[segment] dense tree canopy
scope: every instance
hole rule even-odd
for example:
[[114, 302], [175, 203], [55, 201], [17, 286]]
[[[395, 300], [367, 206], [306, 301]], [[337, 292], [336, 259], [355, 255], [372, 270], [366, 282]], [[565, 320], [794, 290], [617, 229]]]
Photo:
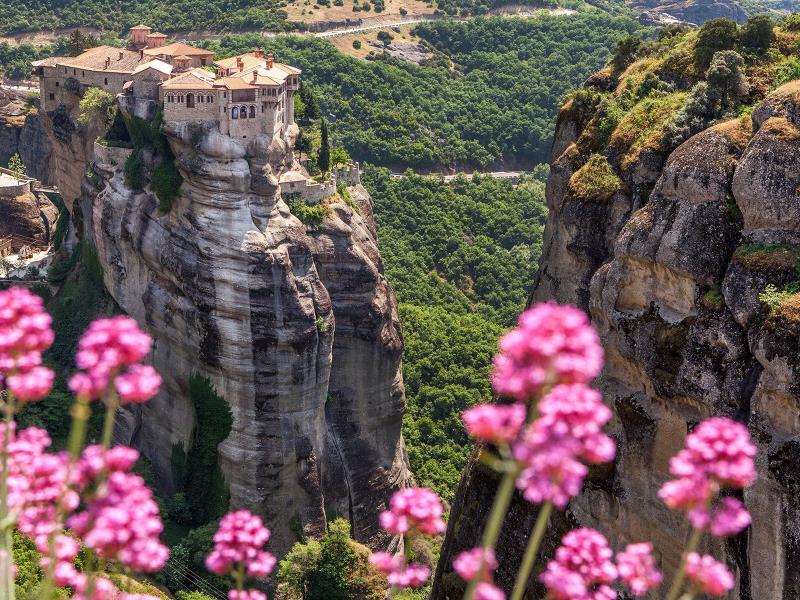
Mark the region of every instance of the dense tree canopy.
[[466, 407], [492, 398], [488, 375], [498, 336], [523, 308], [534, 278], [541, 249], [541, 239], [546, 213], [543, 182], [530, 178], [515, 188], [508, 182], [482, 176], [471, 182], [463, 178], [447, 186], [431, 178], [412, 175], [400, 180], [390, 178], [386, 169], [369, 169], [365, 179], [374, 199], [380, 246], [388, 274], [396, 289], [405, 336], [404, 373], [408, 403], [404, 430], [416, 479], [451, 500], [471, 445], [460, 422], [460, 412]]
[[343, 145], [355, 159], [396, 168], [436, 169], [442, 166], [485, 166], [509, 159], [531, 166], [547, 159], [553, 128], [553, 120], [561, 99], [606, 62], [617, 39], [638, 30], [638, 23], [626, 17], [613, 17], [599, 11], [564, 17], [545, 17], [534, 19], [477, 18], [466, 22], [442, 21], [418, 25], [416, 32], [441, 54], [452, 60], [456, 67], [420, 66], [388, 58], [366, 62], [344, 55], [323, 40], [296, 37], [265, 39], [254, 34], [225, 36], [221, 41], [207, 44], [220, 55], [231, 55], [260, 45], [268, 47], [281, 60], [302, 67], [304, 80], [313, 86], [323, 111], [329, 119], [331, 135], [336, 145]]
[[122, 33], [132, 26], [144, 22], [163, 32], [186, 31], [230, 31], [264, 29], [283, 29], [294, 26], [286, 20], [286, 13], [280, 9], [281, 0], [173, 0], [167, 3], [156, 0], [136, 0], [129, 2], [118, 2], [114, 0], [62, 0], [55, 2], [44, 0], [6, 0], [0, 13], [0, 34], [29, 31], [50, 30], [62, 27], [89, 27]]

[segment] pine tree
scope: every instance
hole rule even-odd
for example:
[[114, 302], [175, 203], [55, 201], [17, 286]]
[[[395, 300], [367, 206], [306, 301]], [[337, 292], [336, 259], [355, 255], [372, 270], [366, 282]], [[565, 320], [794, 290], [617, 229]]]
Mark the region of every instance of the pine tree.
[[319, 168], [323, 173], [329, 171], [330, 167], [330, 147], [327, 122], [323, 117], [321, 124], [321, 143], [317, 161]]

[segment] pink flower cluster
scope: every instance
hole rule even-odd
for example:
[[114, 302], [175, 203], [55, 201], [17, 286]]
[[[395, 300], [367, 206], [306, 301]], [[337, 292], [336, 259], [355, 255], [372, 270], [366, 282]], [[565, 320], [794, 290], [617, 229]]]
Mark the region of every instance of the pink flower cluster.
[[140, 476], [128, 472], [139, 456], [135, 450], [124, 447], [113, 448], [106, 453], [99, 446], [90, 446], [84, 452], [78, 468], [82, 482], [89, 482], [101, 472], [105, 474], [105, 480], [88, 498], [85, 508], [68, 519], [67, 524], [77, 536], [101, 558], [118, 561], [136, 571], [151, 572], [159, 570], [167, 561], [168, 549], [159, 542], [159, 535], [163, 528], [159, 515], [159, 511], [151, 492]]
[[595, 530], [583, 528], [571, 531], [564, 536], [561, 546], [557, 549], [555, 559], [550, 562], [540, 579], [549, 590], [553, 600], [613, 600], [618, 596], [611, 586], [618, 578], [629, 587], [634, 596], [642, 596], [658, 587], [662, 580], [662, 575], [656, 568], [652, 553], [652, 547], [650, 543], [631, 544], [618, 554], [616, 564], [613, 560], [613, 553], [604, 536]]
[[686, 557], [686, 572], [689, 579], [700, 588], [703, 593], [712, 596], [722, 596], [734, 588], [734, 577], [725, 565], [717, 561], [711, 555], [705, 555], [701, 556], [696, 553], [689, 553]]
[[45, 430], [31, 427], [21, 431], [17, 436], [13, 438], [14, 428], [13, 422], [11, 426], [12, 437], [8, 446], [8, 506], [19, 511], [17, 526], [21, 532], [26, 534], [36, 543], [40, 550], [47, 549], [47, 540], [57, 530], [56, 516], [59, 505], [65, 510], [75, 509], [79, 501], [77, 493], [67, 490], [68, 476], [67, 460], [64, 454], [49, 454], [45, 452], [52, 442]]
[[613, 553], [604, 536], [593, 529], [582, 528], [571, 531], [564, 536], [561, 546], [557, 549], [555, 559], [551, 561], [540, 578], [555, 600], [614, 600], [618, 594], [609, 586], [617, 579], [617, 569], [613, 561]]
[[[418, 533], [424, 535], [434, 535], [444, 532], [445, 526], [442, 516], [444, 511], [440, 498], [431, 490], [424, 488], [406, 488], [395, 492], [390, 501], [389, 510], [382, 512], [379, 516], [380, 525], [391, 534], [405, 536], [410, 533]], [[379, 571], [385, 574], [390, 585], [399, 588], [416, 588], [422, 586], [430, 577], [430, 568], [418, 563], [406, 564], [405, 557], [401, 554], [392, 555], [383, 551], [372, 554], [369, 561]]]
[[370, 563], [380, 572], [386, 575], [389, 585], [401, 588], [417, 588], [422, 586], [428, 579], [430, 575], [430, 570], [427, 566], [417, 563], [405, 564], [404, 557], [400, 554], [392, 555], [386, 552], [378, 552], [370, 555]]
[[445, 530], [445, 524], [442, 517], [444, 511], [439, 497], [433, 492], [426, 488], [405, 488], [395, 493], [390, 501], [390, 509], [381, 513], [379, 517], [380, 526], [395, 535], [404, 535], [413, 529], [423, 534], [434, 535], [441, 533]]
[[454, 569], [467, 583], [479, 578], [480, 582], [475, 591], [475, 600], [505, 600], [505, 593], [492, 583], [492, 575], [498, 564], [493, 550], [478, 547], [460, 553], [453, 562]]
[[76, 364], [83, 372], [74, 375], [69, 383], [70, 389], [77, 395], [95, 399], [99, 398], [109, 389], [109, 385], [113, 382], [122, 403], [141, 403], [147, 401], [157, 393], [162, 379], [152, 367], [139, 364], [149, 352], [152, 344], [152, 338], [140, 330], [135, 320], [124, 316], [117, 316], [112, 318], [100, 319], [93, 322], [81, 339], [76, 357]]
[[643, 596], [660, 585], [663, 577], [662, 573], [656, 568], [654, 559], [652, 555], [652, 544], [648, 543], [629, 544], [623, 552], [617, 553], [617, 569], [619, 577], [630, 589], [634, 596]]
[[263, 550], [263, 546], [270, 539], [270, 532], [263, 524], [262, 519], [246, 510], [239, 510], [225, 515], [220, 522], [219, 527], [214, 536], [214, 547], [211, 553], [206, 557], [206, 565], [209, 570], [220, 575], [232, 572], [237, 566], [245, 566], [248, 574], [253, 577], [263, 577], [272, 572], [276, 562], [275, 556]]
[[42, 365], [42, 353], [54, 342], [54, 334], [51, 328], [51, 318], [44, 308], [42, 298], [22, 288], [11, 288], [0, 292], [0, 379], [17, 400], [32, 401], [39, 400], [48, 394], [52, 387], [54, 376], [53, 372]]
[[684, 447], [670, 462], [670, 472], [676, 479], [666, 482], [659, 491], [660, 498], [671, 508], [685, 511], [695, 529], [710, 526], [712, 534], [720, 537], [734, 535], [750, 525], [750, 517], [741, 502], [733, 498], [724, 498], [716, 510], [711, 510], [713, 500], [723, 486], [740, 490], [753, 484], [756, 478], [754, 459], [756, 451], [745, 426], [728, 418], [717, 417], [702, 421], [686, 438]]
[[603, 351], [596, 333], [583, 312], [574, 307], [545, 303], [536, 306], [526, 311], [519, 317], [518, 326], [500, 339], [500, 353], [495, 356], [493, 382], [495, 390], [498, 394], [512, 397], [521, 402], [529, 401], [546, 386], [561, 383], [586, 383], [598, 375], [603, 364]]
[[580, 491], [587, 469], [584, 463], [595, 464], [613, 460], [616, 448], [614, 441], [602, 431], [602, 427], [609, 421], [612, 415], [599, 393], [583, 384], [556, 385], [539, 403], [538, 407], [540, 415], [513, 447], [514, 458], [525, 467], [516, 483], [526, 499], [537, 504], [547, 501], [562, 509]]
[[469, 434], [473, 437], [482, 441], [495, 444], [508, 444], [517, 438], [526, 418], [527, 408], [521, 404], [504, 405], [490, 404], [481, 404], [468, 409], [462, 413], [462, 419]]

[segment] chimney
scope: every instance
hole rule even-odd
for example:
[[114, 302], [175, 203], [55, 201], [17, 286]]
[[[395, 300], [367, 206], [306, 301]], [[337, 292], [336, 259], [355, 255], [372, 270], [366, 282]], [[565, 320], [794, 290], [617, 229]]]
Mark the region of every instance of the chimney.
[[253, 71], [253, 75], [252, 84], [256, 84], [257, 80], [257, 71]]
[[258, 48], [254, 48], [253, 51], [253, 55], [257, 58], [264, 58], [264, 51]]
[[105, 61], [105, 68], [108, 68], [110, 65], [111, 61], [111, 57], [107, 57]]
[[142, 60], [144, 56], [144, 52], [143, 49], [139, 51], [140, 60]]
[[271, 53], [270, 52], [267, 56], [267, 60], [266, 65], [268, 69], [271, 69], [273, 66], [273, 54]]

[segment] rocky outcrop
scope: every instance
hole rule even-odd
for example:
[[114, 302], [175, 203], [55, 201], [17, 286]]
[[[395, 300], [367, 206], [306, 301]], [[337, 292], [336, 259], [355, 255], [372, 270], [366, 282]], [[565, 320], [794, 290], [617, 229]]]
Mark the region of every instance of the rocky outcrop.
[[655, 11], [659, 13], [665, 13], [678, 20], [699, 25], [710, 19], [719, 18], [726, 18], [741, 24], [747, 20], [748, 15], [739, 2], [735, 0], [635, 0], [629, 3], [632, 7], [641, 10]]
[[[232, 410], [233, 429], [219, 447], [219, 462], [234, 508], [246, 507], [262, 515], [273, 532], [271, 550], [285, 552], [301, 532], [312, 535], [323, 532], [326, 510], [349, 517], [356, 538], [376, 547], [386, 544], [377, 527], [377, 515], [392, 493], [410, 479], [400, 427], [405, 400], [400, 363], [403, 344], [394, 292], [386, 280], [377, 246], [369, 196], [362, 187], [351, 188], [352, 203], [335, 196], [326, 201], [326, 214], [320, 223], [306, 225], [293, 215], [280, 194], [277, 176], [285, 170], [299, 168], [292, 155], [296, 126], [281, 139], [255, 138], [245, 145], [220, 134], [214, 126], [166, 122], [163, 129], [184, 182], [170, 210], [164, 213], [148, 184], [138, 192], [126, 184], [124, 163], [106, 158], [114, 153], [89, 154], [87, 138], [93, 142], [97, 134], [54, 122], [58, 115], [49, 115], [54, 151], [55, 177], [66, 199], [73, 198], [74, 221], [82, 224], [83, 237], [94, 241], [108, 292], [123, 310], [138, 319], [155, 338], [152, 362], [165, 379], [161, 392], [153, 401], [122, 414], [117, 423], [116, 439], [136, 445], [150, 461], [166, 493], [174, 489], [174, 452], [191, 448], [197, 428], [188, 379], [193, 373], [207, 378]], [[125, 107], [127, 114], [152, 119], [155, 106], [142, 103]], [[147, 146], [141, 153], [147, 182], [159, 157]]]
[[27, 192], [19, 196], [6, 196], [0, 195], [0, 238], [7, 237], [12, 237], [12, 251], [17, 252], [22, 246], [46, 247], [51, 244], [59, 214], [57, 207], [45, 195], [31, 192]]
[[[729, 599], [785, 600], [800, 597], [799, 511], [795, 508], [800, 464], [800, 319], [800, 297], [786, 294], [768, 309], [760, 297], [769, 283], [779, 290], [798, 291], [800, 247], [800, 129], [796, 123], [800, 98], [796, 82], [773, 92], [753, 113], [753, 119], [735, 119], [706, 129], [672, 151], [619, 169], [625, 186], [606, 202], [574, 199], [566, 183], [587, 158], [589, 127], [565, 110], [559, 121], [547, 196], [550, 209], [539, 279], [531, 301], [554, 300], [577, 305], [589, 312], [606, 348], [606, 365], [598, 384], [616, 415], [610, 428], [619, 446], [614, 467], [591, 473], [582, 495], [572, 502], [564, 518], [570, 523], [595, 527], [607, 534], [616, 549], [634, 541], [653, 540], [662, 567], [668, 574], [675, 571], [690, 530], [684, 517], [665, 508], [656, 492], [668, 477], [668, 459], [678, 451], [689, 428], [709, 415], [725, 415], [746, 423], [758, 445], [759, 481], [743, 495], [754, 521], [753, 527], [728, 543], [715, 543], [713, 549], [736, 573], [737, 584]], [[474, 462], [464, 477], [455, 502], [432, 598], [456, 598], [448, 565], [457, 552], [474, 544], [496, 489], [492, 479]], [[534, 509], [517, 497], [501, 536], [499, 582], [508, 588], [524, 547], [516, 532], [528, 529]], [[555, 523], [549, 537], [557, 539], [564, 524]], [[530, 598], [541, 597], [531, 583]]]
[[0, 88], [0, 165], [5, 165], [11, 156], [18, 153], [25, 165], [27, 174], [47, 184], [51, 183], [50, 162], [51, 151], [49, 141], [36, 106], [38, 102], [30, 103], [19, 94]]

